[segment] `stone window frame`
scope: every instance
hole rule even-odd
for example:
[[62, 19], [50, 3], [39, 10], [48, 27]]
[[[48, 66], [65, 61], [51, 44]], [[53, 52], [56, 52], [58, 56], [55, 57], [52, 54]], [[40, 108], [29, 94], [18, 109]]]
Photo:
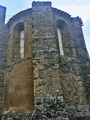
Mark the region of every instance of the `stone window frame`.
[[16, 61], [20, 59], [23, 59], [25, 55], [25, 35], [24, 36], [24, 46], [23, 44], [24, 51], [22, 57], [20, 52], [21, 46], [20, 44], [21, 40], [21, 32], [24, 31], [24, 35], [25, 33], [25, 31], [24, 22], [19, 22], [14, 26], [13, 35], [13, 49], [12, 53], [13, 59], [12, 57], [12, 62]]
[[[59, 49], [60, 55], [69, 56], [67, 47], [67, 45], [68, 47], [67, 42], [65, 38], [68, 36], [69, 37], [70, 36], [68, 24], [63, 20], [62, 19], [58, 19], [56, 22], [57, 29], [61, 32], [60, 33], [59, 35], [61, 35], [61, 41], [59, 41], [58, 32], [57, 30], [57, 36], [59, 47]], [[61, 47], [60, 49], [61, 46], [63, 50], [63, 52], [60, 51]], [[68, 38], [68, 40], [69, 40], [69, 39]], [[60, 44], [61, 44], [61, 45], [60, 46]]]

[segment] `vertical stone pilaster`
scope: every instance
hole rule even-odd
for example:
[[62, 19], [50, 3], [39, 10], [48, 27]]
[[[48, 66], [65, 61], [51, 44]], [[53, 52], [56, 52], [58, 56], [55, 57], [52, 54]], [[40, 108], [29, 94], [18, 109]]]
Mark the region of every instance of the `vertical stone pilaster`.
[[57, 95], [57, 91], [58, 91], [58, 95], [62, 96], [60, 80], [59, 62], [59, 52], [57, 43], [57, 39], [55, 37], [55, 31], [54, 27], [52, 11], [51, 4], [50, 2], [34, 2], [32, 8], [33, 27], [33, 33], [32, 37], [33, 37], [32, 41], [33, 51], [33, 56], [34, 78], [34, 89], [35, 97], [38, 97], [51, 96], [49, 95], [53, 96]]

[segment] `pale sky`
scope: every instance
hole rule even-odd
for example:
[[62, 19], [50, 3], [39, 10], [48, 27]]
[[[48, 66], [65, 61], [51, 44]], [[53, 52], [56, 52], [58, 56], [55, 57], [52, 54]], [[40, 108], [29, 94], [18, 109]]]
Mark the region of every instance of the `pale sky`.
[[[52, 2], [52, 6], [55, 8], [57, 8], [64, 11], [68, 13], [73, 17], [77, 17], [78, 16], [82, 19], [84, 26], [82, 27], [83, 29], [84, 36], [86, 44], [89, 54], [90, 56], [90, 0], [49, 0]], [[32, 1], [34, 0], [0, 0], [0, 5], [7, 7], [6, 18], [6, 22], [14, 15], [19, 12], [26, 9], [31, 8], [32, 4]], [[46, 0], [41, 0], [44, 1], [48, 1]]]

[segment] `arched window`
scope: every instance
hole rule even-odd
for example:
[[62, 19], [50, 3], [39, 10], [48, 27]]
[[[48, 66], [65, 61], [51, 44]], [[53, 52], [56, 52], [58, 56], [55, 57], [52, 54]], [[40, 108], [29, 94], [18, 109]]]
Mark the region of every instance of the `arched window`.
[[59, 45], [60, 55], [64, 55], [63, 44], [62, 43], [62, 39], [61, 32], [59, 28], [57, 28], [58, 41]]
[[20, 33], [20, 58], [24, 58], [24, 31], [23, 29]]
[[16, 24], [14, 28], [13, 35], [13, 45], [12, 58], [12, 62], [13, 62], [20, 59], [24, 58], [25, 54], [25, 49], [24, 51], [25, 45], [25, 39], [24, 35], [25, 37], [24, 33], [25, 33], [24, 27], [24, 23], [22, 22], [20, 22]]
[[69, 49], [68, 49], [70, 46], [69, 33], [69, 31], [67, 23], [63, 20], [59, 19], [58, 21], [57, 19], [57, 34], [59, 47], [60, 55], [70, 56], [69, 55]]

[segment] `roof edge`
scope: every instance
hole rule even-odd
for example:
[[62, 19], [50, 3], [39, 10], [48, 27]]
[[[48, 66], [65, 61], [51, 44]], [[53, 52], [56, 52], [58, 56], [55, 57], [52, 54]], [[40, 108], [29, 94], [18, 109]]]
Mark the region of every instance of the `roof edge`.
[[82, 19], [78, 16], [76, 17], [72, 17], [69, 13], [63, 11], [56, 8], [52, 8], [53, 12], [55, 12], [57, 14], [61, 14], [65, 16], [71, 20], [72, 22], [79, 21], [81, 25], [82, 27], [83, 25]]
[[8, 22], [5, 24], [9, 27], [11, 23], [12, 23], [15, 18], [16, 20], [19, 15], [23, 15], [25, 12], [32, 11], [32, 8], [27, 8], [29, 9], [24, 10], [20, 12], [19, 12], [10, 18]]

